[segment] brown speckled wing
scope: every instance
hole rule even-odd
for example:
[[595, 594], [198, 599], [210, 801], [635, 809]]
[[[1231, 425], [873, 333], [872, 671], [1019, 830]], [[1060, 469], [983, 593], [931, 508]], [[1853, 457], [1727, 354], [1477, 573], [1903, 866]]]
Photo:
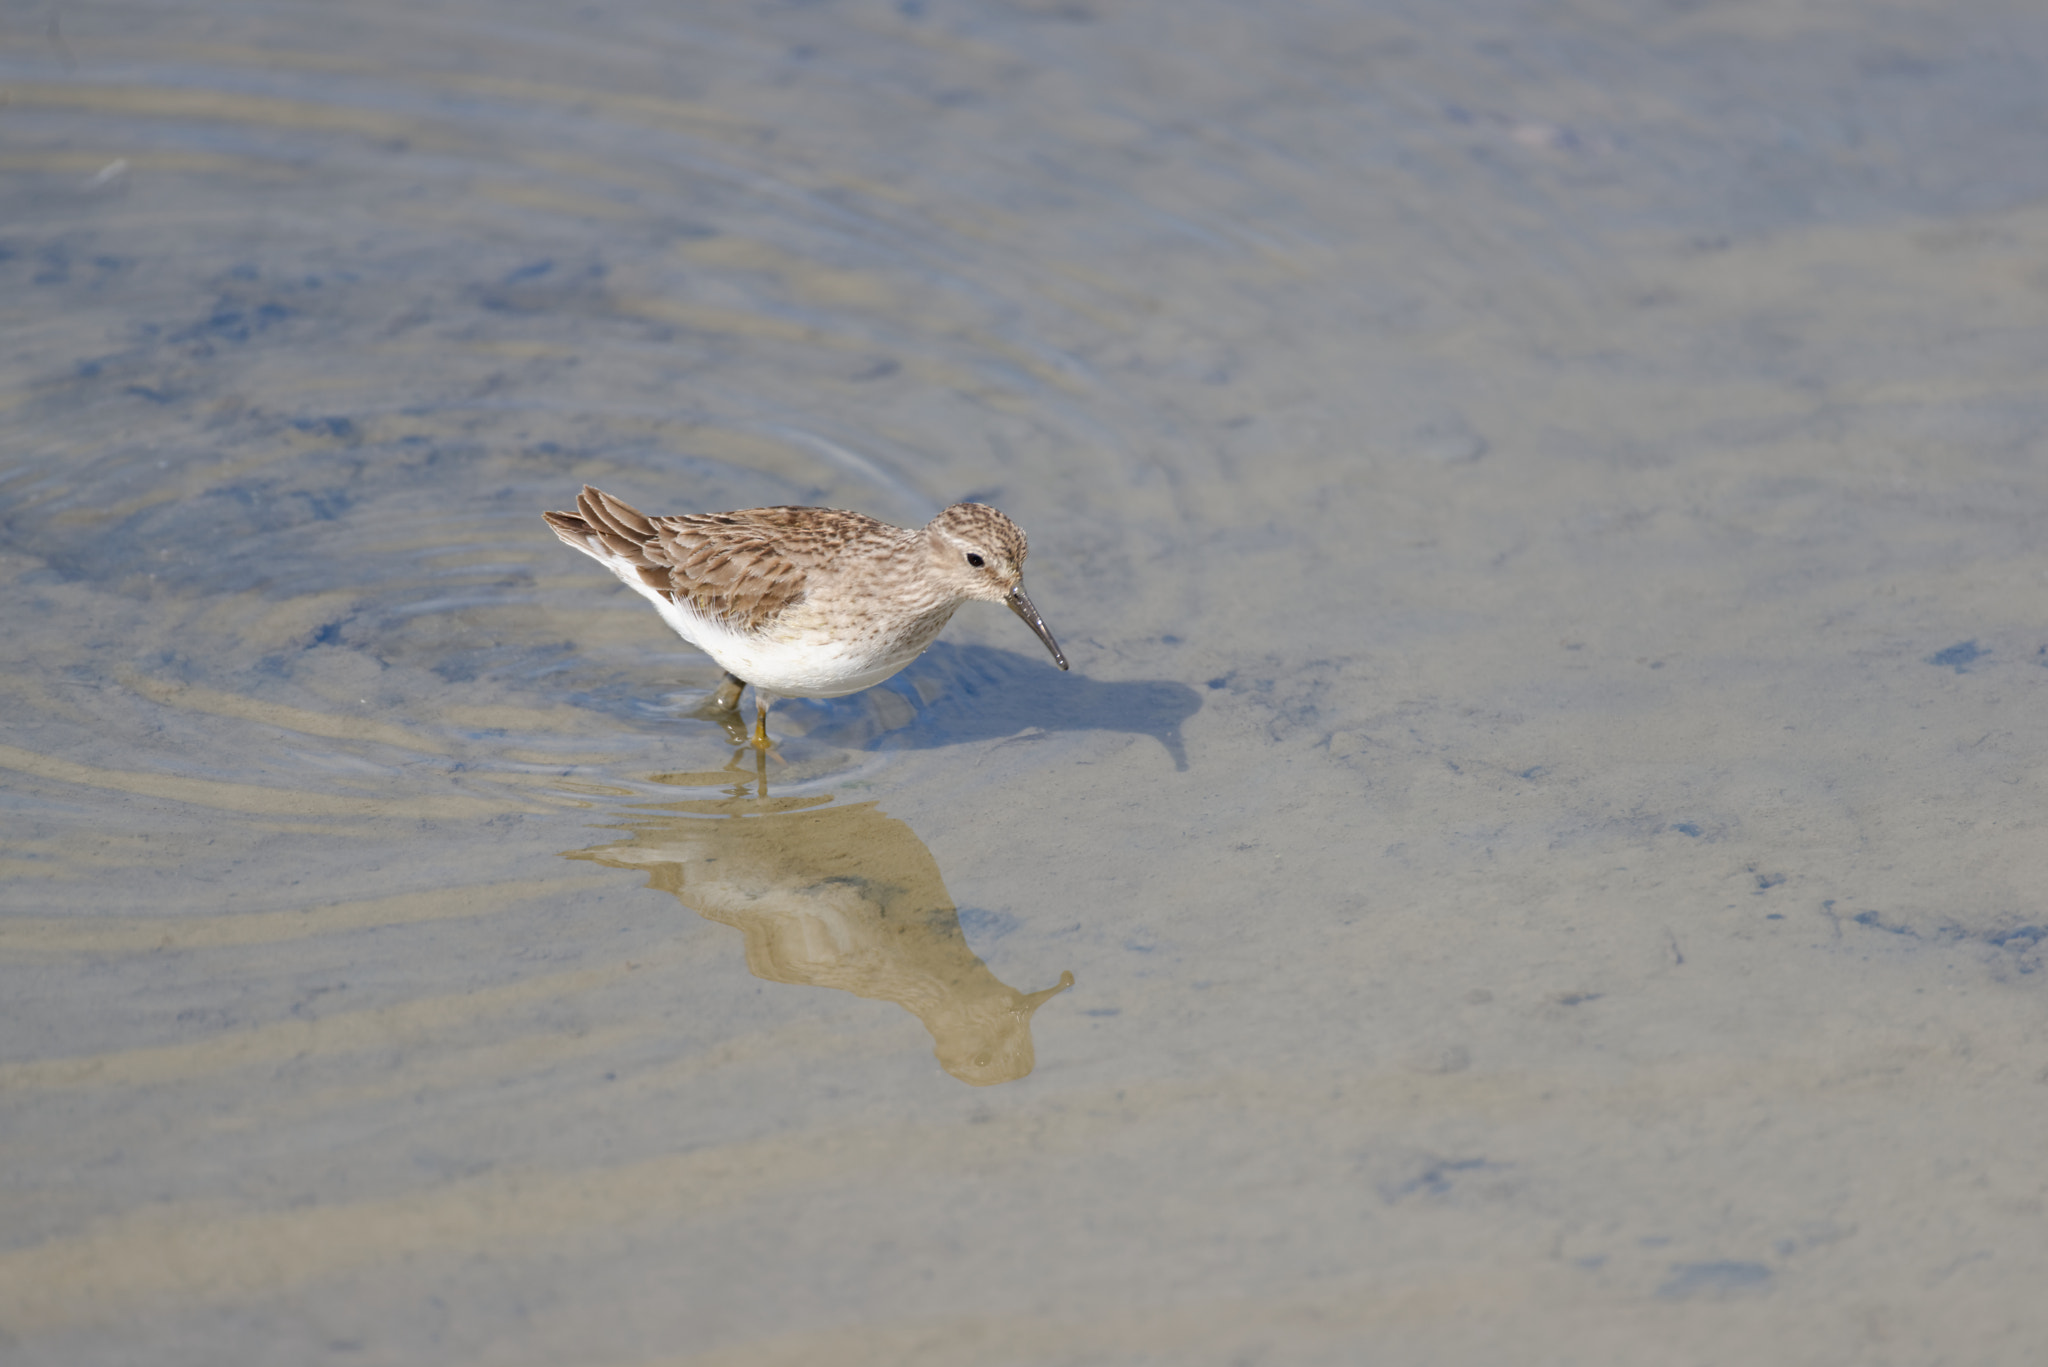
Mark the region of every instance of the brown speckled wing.
[[888, 540], [895, 529], [861, 514], [839, 510], [785, 506], [650, 518], [615, 497], [587, 485], [578, 498], [578, 512], [544, 514], [561, 539], [575, 546], [592, 546], [631, 566], [645, 584], [733, 631], [759, 631], [805, 596], [807, 573], [822, 569], [856, 543]]
[[652, 519], [660, 547], [647, 553], [670, 568], [672, 596], [734, 629], [759, 630], [805, 596], [807, 575], [824, 569], [856, 543], [885, 538], [892, 529], [874, 519], [841, 510], [780, 506], [711, 514], [679, 515]]

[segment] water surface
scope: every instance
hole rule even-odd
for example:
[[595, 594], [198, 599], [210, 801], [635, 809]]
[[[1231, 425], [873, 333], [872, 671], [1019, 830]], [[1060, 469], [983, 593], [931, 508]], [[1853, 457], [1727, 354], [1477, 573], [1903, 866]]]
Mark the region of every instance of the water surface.
[[[2048, 799], [2048, 16], [2023, 3], [1239, 5], [1160, 0], [694, 5], [78, 3], [0, 8], [0, 1152], [0, 1347], [21, 1363], [287, 1361], [548, 1363], [2036, 1363], [2044, 1348]], [[720, 673], [539, 521], [588, 481], [653, 512], [817, 502], [913, 523], [959, 497], [997, 503], [1031, 534], [1031, 593], [1075, 665], [1062, 675], [1008, 612], [968, 608], [916, 666], [867, 695], [776, 708], [781, 746], [759, 771], [698, 708]]]

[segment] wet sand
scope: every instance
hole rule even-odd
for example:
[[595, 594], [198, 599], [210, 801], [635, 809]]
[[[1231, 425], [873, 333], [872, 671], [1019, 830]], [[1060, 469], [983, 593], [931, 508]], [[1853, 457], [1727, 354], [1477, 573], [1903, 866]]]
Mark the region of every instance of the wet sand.
[[[2048, 706], [2048, 17], [2025, 5], [1251, 5], [934, 2], [799, 7], [123, 5], [0, 8], [0, 1354], [9, 1362], [693, 1363], [2037, 1363], [2044, 1352]], [[1030, 588], [1075, 668], [1062, 675], [1008, 612], [967, 609], [919, 663], [867, 695], [775, 708], [780, 747], [758, 770], [698, 708], [720, 673], [540, 522], [587, 480], [654, 512], [818, 502], [912, 523], [958, 497], [997, 503], [1031, 534]]]

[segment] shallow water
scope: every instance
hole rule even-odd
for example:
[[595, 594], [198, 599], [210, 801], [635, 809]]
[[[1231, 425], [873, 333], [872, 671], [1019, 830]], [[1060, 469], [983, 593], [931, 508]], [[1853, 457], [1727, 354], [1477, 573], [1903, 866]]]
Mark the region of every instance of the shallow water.
[[[0, 1350], [19, 1363], [287, 1361], [690, 1363], [2034, 1363], [2045, 1351], [2048, 781], [2048, 14], [2023, 3], [1222, 5], [1176, 0], [786, 5], [77, 3], [0, 5], [0, 868]], [[697, 709], [720, 673], [539, 521], [587, 480], [655, 512], [821, 502], [910, 523], [963, 496], [997, 503], [1031, 533], [1030, 591], [1075, 666], [1063, 675], [1010, 613], [969, 607], [917, 665], [868, 695], [776, 707], [780, 748], [759, 766]]]

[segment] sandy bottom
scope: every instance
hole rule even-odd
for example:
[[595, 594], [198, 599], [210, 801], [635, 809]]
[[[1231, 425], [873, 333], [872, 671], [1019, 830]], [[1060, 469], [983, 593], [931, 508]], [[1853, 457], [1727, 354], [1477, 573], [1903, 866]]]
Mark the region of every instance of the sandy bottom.
[[[2026, 3], [1239, 5], [1174, 0], [703, 5], [68, 3], [0, 11], [0, 1358], [43, 1364], [1316, 1364], [2036, 1364], [2048, 1358], [2048, 266], [2048, 12]], [[970, 607], [906, 673], [864, 696], [777, 706], [778, 750], [759, 763], [698, 708], [720, 673], [539, 521], [588, 480], [654, 512], [819, 502], [913, 523], [958, 497], [997, 503], [1031, 533], [1030, 591], [1075, 666], [1063, 675], [1008, 612]]]

